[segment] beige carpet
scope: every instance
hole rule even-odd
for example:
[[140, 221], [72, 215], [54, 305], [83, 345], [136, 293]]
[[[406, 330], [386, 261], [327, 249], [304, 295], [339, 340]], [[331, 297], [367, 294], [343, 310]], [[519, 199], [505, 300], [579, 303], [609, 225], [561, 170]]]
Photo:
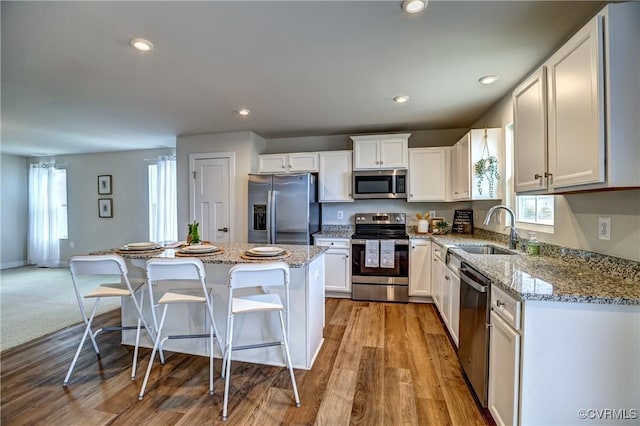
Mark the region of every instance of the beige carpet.
[[[2, 351], [82, 321], [69, 270], [68, 268], [41, 268], [27, 266], [0, 271], [0, 351]], [[107, 276], [83, 278], [80, 286], [82, 294], [86, 294], [102, 282], [118, 282], [120, 280]], [[97, 312], [104, 313], [120, 306], [120, 298], [103, 298]], [[89, 313], [93, 307], [94, 299], [84, 299]]]

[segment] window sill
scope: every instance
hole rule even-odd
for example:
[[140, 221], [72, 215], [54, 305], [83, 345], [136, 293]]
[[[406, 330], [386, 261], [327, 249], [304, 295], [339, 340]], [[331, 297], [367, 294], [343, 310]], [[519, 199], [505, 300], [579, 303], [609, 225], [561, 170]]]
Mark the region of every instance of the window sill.
[[523, 229], [528, 231], [532, 231], [545, 233], [552, 234], [554, 233], [554, 225], [545, 225], [532, 223], [528, 222], [524, 222], [516, 221], [516, 229]]

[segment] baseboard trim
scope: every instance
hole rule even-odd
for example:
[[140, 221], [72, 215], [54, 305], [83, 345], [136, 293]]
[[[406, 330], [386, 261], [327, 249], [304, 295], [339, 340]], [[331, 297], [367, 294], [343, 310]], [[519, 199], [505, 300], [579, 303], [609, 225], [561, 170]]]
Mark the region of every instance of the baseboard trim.
[[26, 265], [26, 261], [22, 260], [20, 261], [2, 262], [0, 265], [0, 269], [4, 270], [5, 269], [21, 267]]

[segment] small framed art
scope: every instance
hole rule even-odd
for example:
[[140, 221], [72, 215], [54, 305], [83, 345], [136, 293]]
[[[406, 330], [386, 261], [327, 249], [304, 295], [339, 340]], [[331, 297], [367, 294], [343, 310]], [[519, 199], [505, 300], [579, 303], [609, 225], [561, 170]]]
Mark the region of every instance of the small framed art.
[[98, 178], [98, 194], [101, 195], [105, 195], [112, 194], [112, 176], [110, 175], [99, 175]]
[[98, 199], [98, 217], [101, 218], [112, 218], [113, 216], [113, 200], [110, 198], [106, 198], [102, 199]]

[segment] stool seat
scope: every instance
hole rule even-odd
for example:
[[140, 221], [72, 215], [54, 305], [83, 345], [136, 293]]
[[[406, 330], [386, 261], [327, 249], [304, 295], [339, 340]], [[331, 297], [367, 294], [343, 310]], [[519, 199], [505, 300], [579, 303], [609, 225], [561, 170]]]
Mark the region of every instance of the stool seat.
[[[134, 380], [136, 369], [141, 327], [144, 327], [152, 341], [156, 338], [150, 329], [142, 313], [142, 306], [144, 298], [144, 292], [140, 290], [140, 299], [135, 298], [135, 293], [144, 285], [145, 281], [138, 279], [129, 279], [126, 265], [123, 258], [117, 255], [92, 255], [88, 256], [74, 256], [70, 258], [69, 264], [74, 290], [85, 326], [85, 330], [62, 385], [67, 386], [85, 341], [89, 337], [93, 345], [96, 354], [100, 354], [96, 340], [96, 336], [103, 331], [119, 331], [133, 329], [137, 329], [131, 377]], [[117, 327], [100, 328], [94, 331], [92, 325], [99, 303], [103, 297], [129, 297], [134, 305], [138, 317], [137, 326], [126, 326], [122, 325]], [[120, 282], [101, 284], [85, 295], [81, 296], [79, 282], [83, 276], [97, 276], [99, 275], [114, 275], [119, 276]], [[96, 299], [90, 316], [86, 312], [82, 301], [83, 297]]]
[[[228, 312], [222, 373], [225, 380], [222, 420], [227, 421], [227, 415], [232, 356], [232, 351], [245, 350], [253, 350], [277, 345], [282, 347], [284, 356], [290, 374], [296, 407], [301, 406], [288, 346], [289, 306], [289, 289], [290, 273], [289, 266], [283, 262], [270, 262], [259, 264], [242, 264], [232, 267], [229, 272], [228, 284], [229, 292]], [[235, 316], [241, 314], [257, 313], [260, 312], [276, 312], [282, 335], [282, 340], [274, 342], [260, 342], [238, 346], [233, 346], [233, 326]], [[265, 292], [268, 287], [284, 287], [284, 303], [278, 294]], [[238, 297], [232, 296], [235, 290], [253, 288], [255, 294]], [[285, 323], [283, 312], [286, 316]]]
[[279, 296], [275, 294], [259, 294], [249, 296], [234, 298], [232, 300], [232, 313], [237, 314], [264, 311], [272, 311], [283, 310], [284, 307]]
[[[145, 265], [152, 306], [152, 313], [154, 321], [157, 325], [157, 320], [155, 311], [157, 307], [163, 306], [162, 316], [158, 325], [156, 337], [142, 386], [139, 393], [139, 400], [143, 399], [155, 357], [158, 350], [162, 355], [162, 343], [168, 339], [178, 339], [209, 338], [209, 393], [213, 395], [214, 342], [221, 354], [222, 349], [213, 313], [213, 305], [211, 297], [211, 289], [207, 287], [205, 280], [205, 268], [203, 263], [200, 259], [183, 257], [185, 258], [153, 258], [148, 260]], [[162, 332], [169, 305], [184, 304], [191, 304], [193, 303], [204, 304], [209, 321], [208, 330], [202, 334], [185, 334], [162, 336]], [[161, 281], [183, 281], [198, 282], [200, 285], [198, 289], [172, 289], [163, 293], [159, 298], [158, 302], [154, 304], [154, 286], [156, 293], [160, 291], [156, 283]]]

